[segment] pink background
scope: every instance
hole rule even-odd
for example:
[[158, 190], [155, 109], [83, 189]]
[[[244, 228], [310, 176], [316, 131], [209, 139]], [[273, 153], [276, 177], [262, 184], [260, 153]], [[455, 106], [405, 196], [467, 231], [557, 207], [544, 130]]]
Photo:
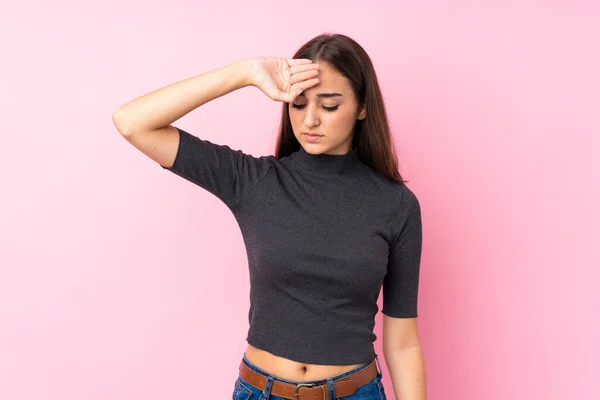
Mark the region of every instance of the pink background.
[[[358, 40], [373, 59], [386, 100], [403, 172], [422, 204], [424, 229], [419, 325], [426, 365], [429, 399], [596, 399], [600, 370], [599, 317], [600, 89], [600, 3], [576, 1], [295, 2], [157, 2], [145, 1], [95, 2], [95, 6], [65, 1], [12, 3], [0, 12], [2, 140], [0, 218], [0, 399], [96, 400], [229, 399], [246, 342], [249, 281], [242, 238], [233, 215], [217, 198], [162, 169], [122, 139], [112, 124], [111, 113], [128, 100], [159, 87], [247, 57], [270, 55], [289, 57], [303, 42], [324, 31], [345, 33]], [[176, 123], [199, 136], [257, 155], [272, 153], [281, 106], [251, 87], [213, 101]], [[388, 371], [383, 363], [388, 397], [394, 398]], [[378, 313], [376, 333], [381, 338], [381, 317]]]

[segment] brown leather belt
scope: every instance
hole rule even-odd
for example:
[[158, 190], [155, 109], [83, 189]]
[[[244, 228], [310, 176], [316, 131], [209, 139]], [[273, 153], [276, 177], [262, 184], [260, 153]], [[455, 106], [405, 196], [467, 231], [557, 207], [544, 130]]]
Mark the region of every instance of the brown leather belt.
[[[293, 384], [275, 379], [272, 384], [271, 394], [288, 399], [297, 400], [328, 400], [330, 397], [329, 389], [326, 382], [320, 385], [312, 383], [305, 383]], [[377, 376], [378, 372], [375, 358], [367, 367], [353, 374], [334, 380], [335, 392], [336, 398], [347, 396], [354, 394], [358, 387], [365, 385]], [[247, 366], [242, 359], [239, 371], [239, 376], [246, 382], [264, 392], [267, 382], [267, 376], [257, 372]]]

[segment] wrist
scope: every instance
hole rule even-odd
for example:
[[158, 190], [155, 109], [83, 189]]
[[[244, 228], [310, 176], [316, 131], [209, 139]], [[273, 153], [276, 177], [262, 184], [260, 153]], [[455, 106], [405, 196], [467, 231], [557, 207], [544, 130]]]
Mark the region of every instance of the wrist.
[[248, 86], [255, 86], [255, 82], [254, 77], [256, 69], [258, 65], [258, 60], [255, 58], [250, 58], [239, 61], [237, 65], [240, 72], [241, 80], [241, 84], [243, 87]]

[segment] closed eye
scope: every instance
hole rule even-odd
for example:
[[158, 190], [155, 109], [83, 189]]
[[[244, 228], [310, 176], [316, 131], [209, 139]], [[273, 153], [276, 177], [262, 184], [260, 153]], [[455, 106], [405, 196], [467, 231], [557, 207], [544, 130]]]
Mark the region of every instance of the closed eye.
[[[332, 112], [338, 109], [339, 108], [339, 104], [337, 105], [332, 107], [328, 107], [324, 106], [322, 108], [327, 111], [330, 112]], [[298, 105], [294, 103], [292, 103], [292, 107], [298, 109], [302, 109], [306, 106], [305, 104], [301, 105]]]

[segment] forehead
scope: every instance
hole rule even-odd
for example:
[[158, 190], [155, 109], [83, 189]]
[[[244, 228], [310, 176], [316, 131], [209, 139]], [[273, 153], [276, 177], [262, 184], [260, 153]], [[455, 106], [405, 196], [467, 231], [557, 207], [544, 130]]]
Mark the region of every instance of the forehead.
[[302, 93], [307, 97], [315, 96], [320, 93], [329, 93], [336, 92], [341, 94], [345, 97], [348, 97], [351, 93], [351, 87], [347, 78], [334, 69], [329, 65], [325, 63], [320, 63], [320, 71], [318, 76], [319, 80], [318, 84], [306, 90]]

